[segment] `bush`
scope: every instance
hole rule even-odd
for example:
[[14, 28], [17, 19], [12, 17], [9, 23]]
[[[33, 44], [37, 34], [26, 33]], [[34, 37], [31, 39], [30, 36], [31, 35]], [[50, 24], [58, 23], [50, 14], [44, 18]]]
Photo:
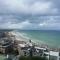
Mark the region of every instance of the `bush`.
[[47, 58], [45, 57], [36, 57], [38, 56], [34, 57], [25, 57], [23, 56], [18, 59], [20, 60], [47, 60]]

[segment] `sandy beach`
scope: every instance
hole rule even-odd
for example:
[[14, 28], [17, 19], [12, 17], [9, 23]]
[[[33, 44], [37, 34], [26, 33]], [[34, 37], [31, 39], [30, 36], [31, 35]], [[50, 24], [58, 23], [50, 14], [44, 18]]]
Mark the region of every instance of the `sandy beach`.
[[[8, 35], [12, 35], [13, 36], [12, 40], [15, 40], [19, 43], [23, 42], [24, 43], [28, 43], [29, 41], [29, 40], [21, 36], [17, 36], [19, 35], [15, 33], [17, 32], [12, 31], [8, 33], [10, 34]], [[32, 41], [35, 45], [43, 48], [46, 48], [53, 51], [60, 51], [60, 48], [50, 47], [46, 44], [43, 44], [37, 43], [33, 41]]]

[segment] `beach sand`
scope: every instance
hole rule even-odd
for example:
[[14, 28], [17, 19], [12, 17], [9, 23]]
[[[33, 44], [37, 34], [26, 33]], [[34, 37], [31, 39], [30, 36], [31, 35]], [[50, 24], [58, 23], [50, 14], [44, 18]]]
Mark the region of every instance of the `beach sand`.
[[[17, 32], [12, 31], [10, 32], [9, 33], [10, 37], [13, 36], [12, 40], [15, 40], [19, 43], [17, 44], [22, 43], [28, 43], [29, 41], [29, 40], [21, 36], [17, 36], [19, 35], [15, 33]], [[60, 51], [60, 48], [50, 47], [46, 44], [37, 43], [33, 41], [33, 43], [37, 46], [44, 48], [46, 48], [53, 51]]]

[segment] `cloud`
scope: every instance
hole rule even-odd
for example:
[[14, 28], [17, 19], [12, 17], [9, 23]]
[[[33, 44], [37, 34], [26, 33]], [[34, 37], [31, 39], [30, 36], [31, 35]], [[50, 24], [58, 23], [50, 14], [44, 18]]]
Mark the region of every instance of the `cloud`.
[[28, 18], [27, 16], [24, 20], [23, 17], [20, 17], [20, 18], [13, 15], [12, 17], [12, 15], [8, 16], [4, 15], [6, 16], [0, 16], [0, 29], [24, 29], [22, 30], [26, 29], [24, 30], [29, 29], [27, 30], [31, 29], [29, 30], [33, 29], [37, 30], [44, 29], [56, 29], [54, 30], [58, 29], [59, 31], [60, 25], [60, 16], [38, 16], [40, 17], [36, 16], [36, 18], [34, 15], [34, 17], [30, 19], [30, 17]]
[[[28, 22], [30, 21], [24, 21], [20, 23], [16, 23], [12, 24], [10, 21], [8, 24], [9, 26], [8, 27], [9, 29], [13, 28], [14, 29], [25, 29], [29, 27], [30, 26], [32, 25]], [[10, 23], [11, 24], [9, 24], [9, 23]]]
[[60, 30], [60, 26], [59, 28], [60, 24], [60, 16], [51, 16], [50, 15], [49, 20], [46, 20], [39, 24], [39, 26], [45, 29], [56, 29]]
[[26, 14], [30, 14], [34, 15], [38, 14], [36, 15], [41, 14], [56, 14], [58, 11], [59, 10], [55, 7], [53, 2], [51, 1], [46, 1], [42, 0], [44, 1], [40, 0], [35, 1], [37, 0], [34, 1], [34, 0], [29, 1], [31, 0], [26, 1], [28, 0], [0, 0], [0, 5], [1, 9], [0, 7], [0, 13], [15, 13]]
[[0, 0], [0, 29], [38, 29], [36, 30], [43, 29], [60, 29], [60, 25], [59, 27], [60, 23], [60, 6], [59, 8], [60, 2], [59, 4], [60, 1], [52, 0]]

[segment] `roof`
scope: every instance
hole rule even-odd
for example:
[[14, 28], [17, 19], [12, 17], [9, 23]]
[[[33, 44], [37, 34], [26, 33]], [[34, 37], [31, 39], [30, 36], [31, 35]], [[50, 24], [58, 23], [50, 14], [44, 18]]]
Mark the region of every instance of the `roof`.
[[27, 45], [32, 46], [33, 46], [33, 44], [29, 42], [28, 41]]
[[45, 48], [35, 47], [36, 49], [43, 50], [47, 50]]
[[27, 47], [23, 47], [20, 49], [28, 51], [27, 50], [29, 51], [29, 48]]
[[43, 52], [48, 55], [49, 55], [49, 52]]
[[20, 47], [25, 47], [26, 44], [19, 44]]
[[50, 55], [55, 56], [59, 56], [59, 52], [50, 51]]

